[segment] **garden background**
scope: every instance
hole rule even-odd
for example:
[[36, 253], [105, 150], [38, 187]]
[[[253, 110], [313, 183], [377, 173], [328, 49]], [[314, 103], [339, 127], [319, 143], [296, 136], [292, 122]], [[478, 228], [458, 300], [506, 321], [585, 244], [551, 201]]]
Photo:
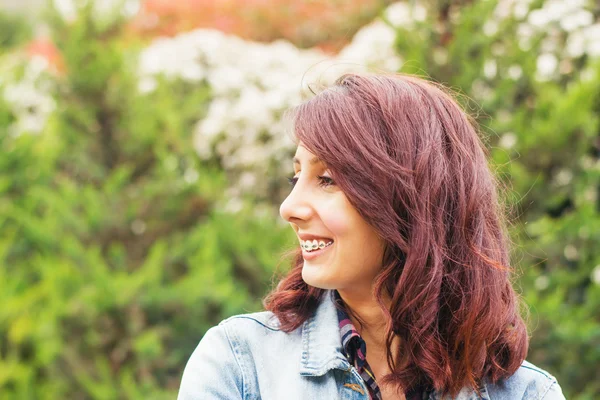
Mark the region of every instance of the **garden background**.
[[1, 1], [0, 8], [0, 399], [175, 399], [184, 365], [206, 329], [233, 314], [259, 310], [275, 274], [284, 273], [289, 263], [281, 254], [298, 244], [293, 233], [278, 216], [278, 205], [289, 190], [285, 177], [292, 173], [293, 146], [280, 115], [310, 95], [309, 87], [330, 82], [343, 71], [366, 68], [417, 73], [450, 86], [480, 125], [495, 173], [506, 187], [503, 198], [510, 216], [516, 287], [523, 299], [532, 336], [529, 360], [556, 375], [568, 399], [600, 399], [600, 193], [600, 6], [594, 0], [365, 1], [256, 0], [104, 1]]

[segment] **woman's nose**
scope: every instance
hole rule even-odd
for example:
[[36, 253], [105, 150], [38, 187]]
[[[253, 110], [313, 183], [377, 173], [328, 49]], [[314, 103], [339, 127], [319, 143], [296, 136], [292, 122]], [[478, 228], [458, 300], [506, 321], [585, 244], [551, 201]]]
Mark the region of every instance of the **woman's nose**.
[[285, 200], [282, 203], [280, 207], [280, 214], [283, 219], [291, 223], [297, 223], [301, 221], [305, 221], [310, 219], [314, 211], [314, 210], [310, 201], [306, 195], [305, 191], [301, 190], [301, 186], [297, 184], [292, 190]]

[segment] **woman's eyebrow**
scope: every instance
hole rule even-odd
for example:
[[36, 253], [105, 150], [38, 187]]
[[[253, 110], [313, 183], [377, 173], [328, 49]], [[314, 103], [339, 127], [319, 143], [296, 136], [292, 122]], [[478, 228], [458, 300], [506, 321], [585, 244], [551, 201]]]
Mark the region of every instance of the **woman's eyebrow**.
[[[320, 162], [323, 162], [316, 156], [309, 160], [309, 164], [312, 165], [314, 165]], [[293, 159], [293, 163], [296, 164], [301, 164], [300, 160], [298, 158], [294, 157]]]

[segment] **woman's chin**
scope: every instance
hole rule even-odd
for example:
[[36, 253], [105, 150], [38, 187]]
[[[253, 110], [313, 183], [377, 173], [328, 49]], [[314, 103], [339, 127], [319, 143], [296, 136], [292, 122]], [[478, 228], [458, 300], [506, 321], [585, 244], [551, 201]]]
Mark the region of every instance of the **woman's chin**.
[[302, 277], [305, 283], [310, 286], [322, 289], [335, 289], [336, 287], [335, 282], [329, 277], [322, 273], [325, 271], [319, 270], [317, 266], [312, 266], [308, 263], [305, 262], [302, 271]]

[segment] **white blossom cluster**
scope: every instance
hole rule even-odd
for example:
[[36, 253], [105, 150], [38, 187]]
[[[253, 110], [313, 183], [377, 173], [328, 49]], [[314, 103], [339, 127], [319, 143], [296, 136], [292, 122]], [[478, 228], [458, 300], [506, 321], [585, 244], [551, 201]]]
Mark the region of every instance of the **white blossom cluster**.
[[[501, 2], [500, 13], [504, 12], [508, 9], [512, 9], [512, 16], [522, 21], [518, 29], [519, 45], [521, 49], [526, 50], [531, 48], [534, 38], [541, 34], [545, 35], [537, 62], [537, 78], [542, 81], [556, 78], [558, 74], [572, 72], [572, 67], [568, 59], [576, 58], [585, 54], [593, 58], [600, 57], [600, 21], [595, 20], [592, 10], [594, 6], [594, 0], [548, 0], [543, 3], [541, 8], [530, 10], [531, 0], [506, 0]], [[566, 34], [566, 41], [562, 38]]]
[[53, 0], [52, 5], [54, 8], [65, 21], [71, 22], [78, 18], [79, 9], [90, 4], [92, 8], [93, 14], [97, 21], [101, 21], [108, 23], [121, 16], [128, 17], [133, 17], [139, 11], [140, 5], [140, 0]]
[[[40, 133], [46, 125], [48, 117], [55, 109], [56, 103], [51, 94], [51, 80], [48, 74], [48, 63], [46, 59], [41, 57], [34, 57], [25, 63], [20, 57], [12, 59], [3, 59], [4, 64], [0, 76], [0, 94], [14, 116], [15, 120], [8, 128], [8, 132], [15, 137], [25, 133], [36, 134]], [[18, 73], [21, 67], [23, 68], [22, 75]]]
[[411, 28], [415, 26], [415, 23], [426, 21], [427, 13], [426, 8], [419, 2], [414, 1], [410, 4], [407, 2], [397, 2], [392, 4], [385, 10], [383, 18], [386, 22], [395, 27]]
[[[383, 71], [397, 71], [401, 65], [401, 60], [394, 50], [395, 31], [391, 24], [378, 20], [358, 31], [351, 43], [336, 56], [330, 56], [316, 49], [301, 50], [284, 40], [266, 44], [252, 42], [214, 30], [201, 29], [179, 35], [173, 38], [159, 38], [143, 51], [140, 58], [140, 90], [144, 92], [153, 91], [157, 84], [156, 75], [162, 75], [169, 79], [180, 79], [191, 84], [206, 83], [210, 87], [212, 96], [206, 116], [198, 122], [195, 134], [195, 148], [201, 157], [219, 156], [224, 168], [233, 178], [228, 196], [232, 201], [230, 209], [235, 209], [238, 197], [249, 191], [261, 193], [268, 183], [268, 165], [278, 165], [288, 158], [294, 147], [286, 123], [282, 118], [284, 111], [300, 103], [309, 89], [314, 90], [331, 83], [344, 72], [368, 69]], [[395, 19], [402, 18], [399, 11], [395, 11]], [[424, 19], [422, 8], [419, 16]]]
[[[541, 50], [537, 57], [535, 78], [540, 81], [557, 80], [561, 75], [573, 72], [572, 60], [585, 54], [591, 58], [600, 57], [600, 22], [595, 20], [591, 10], [594, 3], [590, 0], [575, 0], [571, 1], [553, 0], [546, 0], [539, 9], [531, 9], [533, 0], [499, 0], [494, 11], [494, 18], [487, 20], [483, 27], [483, 33], [488, 36], [497, 35], [499, 24], [505, 19], [513, 18], [519, 21], [517, 35], [519, 47], [525, 51], [529, 50], [538, 36], [543, 38]], [[493, 89], [483, 78], [494, 79], [498, 72], [497, 60], [504, 55], [505, 49], [499, 45], [491, 48], [493, 57], [484, 63], [481, 79], [473, 81], [472, 91], [479, 101], [485, 101], [492, 97]], [[512, 132], [507, 132], [500, 137], [499, 146], [506, 149], [512, 149], [517, 144], [517, 136]], [[513, 64], [507, 70], [508, 78], [517, 81], [523, 73], [521, 65]], [[583, 70], [581, 74], [581, 80], [592, 76], [591, 70]], [[496, 117], [501, 118], [500, 114]]]
[[[217, 154], [223, 158], [225, 168], [231, 168], [264, 159], [269, 156], [268, 152], [290, 144], [285, 135], [275, 134], [280, 128], [280, 115], [285, 109], [301, 102], [301, 83], [303, 74], [317, 63], [328, 60], [324, 54], [313, 50], [301, 51], [286, 41], [279, 41], [268, 44], [253, 43], [213, 30], [197, 30], [169, 39], [159, 39], [142, 53], [140, 65], [141, 73], [140, 90], [145, 91], [152, 90], [156, 84], [154, 76], [160, 73], [169, 78], [179, 78], [192, 84], [202, 81], [207, 82], [211, 90], [211, 101], [205, 118], [198, 123], [195, 146], [201, 156], [210, 157], [212, 153], [211, 146], [219, 134], [227, 137], [218, 143]], [[228, 157], [235, 152], [237, 157]], [[260, 140], [264, 145], [257, 145]]]
[[157, 40], [140, 55], [140, 91], [145, 92], [153, 90], [157, 85], [155, 76], [159, 74], [171, 79], [180, 79], [190, 84], [207, 83], [211, 91], [211, 99], [205, 117], [197, 123], [194, 142], [195, 149], [202, 158], [219, 157], [231, 180], [228, 195], [230, 202], [229, 207], [232, 211], [240, 206], [239, 197], [250, 190], [260, 192], [267, 183], [264, 178], [269, 160], [281, 157], [284, 149], [293, 147], [293, 143], [284, 131], [281, 116], [286, 109], [301, 102], [301, 87], [302, 75], [315, 64], [328, 59], [318, 51], [302, 51], [283, 41], [266, 44], [253, 43], [218, 31], [200, 29], [173, 38]]

